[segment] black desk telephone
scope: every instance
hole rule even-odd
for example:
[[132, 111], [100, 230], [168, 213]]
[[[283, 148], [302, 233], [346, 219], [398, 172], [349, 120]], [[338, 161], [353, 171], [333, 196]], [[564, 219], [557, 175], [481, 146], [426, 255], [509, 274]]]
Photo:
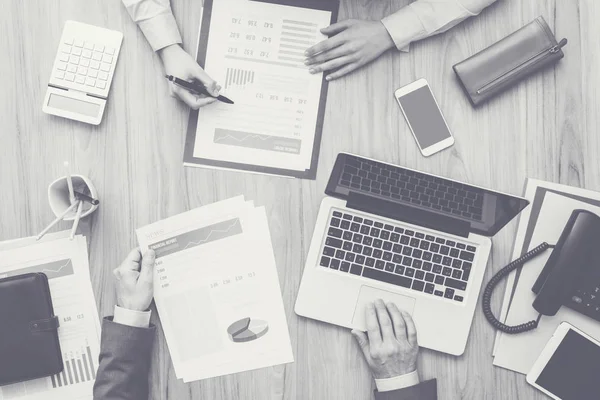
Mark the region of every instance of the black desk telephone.
[[[536, 328], [542, 315], [554, 316], [563, 305], [594, 319], [600, 321], [600, 217], [595, 214], [585, 210], [575, 210], [568, 221], [556, 245], [550, 245], [545, 242], [511, 263], [498, 272], [490, 281], [484, 290], [482, 305], [487, 320], [496, 328], [507, 333], [514, 334], [528, 331]], [[537, 295], [533, 303], [533, 307], [539, 314], [537, 319], [515, 326], [505, 325], [494, 316], [491, 310], [491, 296], [496, 285], [512, 271], [521, 266], [527, 261], [540, 254], [548, 248], [554, 248], [553, 252], [532, 288], [533, 292]]]

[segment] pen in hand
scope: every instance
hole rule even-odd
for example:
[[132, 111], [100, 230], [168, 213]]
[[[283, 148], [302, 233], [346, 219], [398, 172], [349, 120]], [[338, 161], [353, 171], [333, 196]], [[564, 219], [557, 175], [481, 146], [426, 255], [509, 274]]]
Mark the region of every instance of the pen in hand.
[[220, 95], [216, 96], [212, 95], [208, 90], [202, 83], [196, 82], [189, 82], [171, 75], [164, 75], [168, 80], [174, 84], [183, 88], [193, 93], [198, 94], [202, 94], [206, 95], [210, 97], [214, 97], [218, 100], [225, 103], [230, 104], [234, 104], [234, 102], [228, 98], [224, 96]]

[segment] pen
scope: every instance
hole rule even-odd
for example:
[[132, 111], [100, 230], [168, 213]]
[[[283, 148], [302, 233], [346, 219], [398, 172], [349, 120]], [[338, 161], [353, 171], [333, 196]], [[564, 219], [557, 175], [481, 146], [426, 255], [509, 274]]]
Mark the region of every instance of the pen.
[[59, 222], [71, 211], [80, 204], [78, 203], [80, 202], [75, 202], [72, 204], [60, 215], [51, 223], [36, 237], [36, 241], [41, 239], [51, 228]]
[[[204, 94], [211, 97], [216, 97], [211, 94], [203, 84], [194, 82], [189, 82], [171, 75], [164, 75], [167, 79], [176, 85], [186, 89], [191, 92], [194, 92], [198, 94]], [[222, 102], [229, 104], [234, 104], [234, 102], [228, 98], [220, 95], [215, 98]]]
[[73, 240], [76, 233], [79, 222], [81, 217], [82, 211], [83, 202], [82, 200], [78, 200], [78, 205], [76, 214], [74, 222], [72, 226], [71, 234], [69, 240]]
[[79, 192], [75, 191], [74, 193], [77, 200], [81, 200], [89, 203], [93, 205], [98, 205], [100, 201], [89, 196]]
[[66, 171], [66, 176], [69, 193], [69, 199], [71, 204], [73, 204], [75, 200], [73, 185], [73, 184], [68, 161], [65, 161], [64, 164]]

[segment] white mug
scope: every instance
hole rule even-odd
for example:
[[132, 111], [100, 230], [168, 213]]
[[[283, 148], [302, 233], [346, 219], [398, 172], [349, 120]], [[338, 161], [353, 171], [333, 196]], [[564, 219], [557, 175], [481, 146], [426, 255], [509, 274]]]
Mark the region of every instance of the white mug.
[[[70, 201], [70, 197], [67, 180], [66, 176], [57, 179], [48, 186], [48, 197], [50, 206], [54, 214], [58, 217], [71, 205]], [[93, 184], [88, 178], [81, 175], [74, 174], [72, 177], [73, 187], [75, 191], [88, 194], [92, 198], [97, 199], [98, 195], [97, 191]], [[96, 210], [99, 205], [93, 205], [84, 201], [81, 218], [88, 216]], [[74, 220], [77, 212], [77, 206], [70, 212], [64, 216], [63, 220], [68, 221]]]

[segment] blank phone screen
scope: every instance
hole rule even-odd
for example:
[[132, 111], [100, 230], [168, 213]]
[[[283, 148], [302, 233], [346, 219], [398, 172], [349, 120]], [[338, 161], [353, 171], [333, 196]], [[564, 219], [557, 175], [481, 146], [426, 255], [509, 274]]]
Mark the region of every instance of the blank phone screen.
[[600, 381], [598, 377], [598, 363], [600, 359], [600, 347], [574, 330], [569, 330], [537, 379], [536, 384], [564, 400], [597, 399], [600, 392]]
[[423, 86], [416, 90], [399, 97], [400, 104], [421, 149], [424, 149], [452, 136], [447, 128], [440, 111], [428, 86]]

